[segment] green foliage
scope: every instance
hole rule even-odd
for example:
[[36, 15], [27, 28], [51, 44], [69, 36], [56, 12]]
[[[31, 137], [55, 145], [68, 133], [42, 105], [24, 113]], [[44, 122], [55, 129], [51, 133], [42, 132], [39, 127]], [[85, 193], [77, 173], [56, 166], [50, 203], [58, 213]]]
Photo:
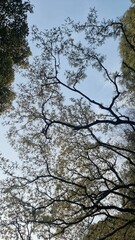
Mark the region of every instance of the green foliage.
[[4, 53], [0, 55], [0, 61], [1, 65], [0, 72], [0, 84], [1, 86], [9, 84], [13, 81], [14, 77], [14, 73], [13, 64], [12, 57], [11, 57], [6, 53]]
[[[111, 234], [110, 224], [113, 224], [114, 230], [119, 226], [118, 232], [122, 229], [121, 226], [128, 226], [134, 222], [135, 208], [131, 205], [122, 205], [123, 198], [131, 202], [132, 198], [127, 190], [135, 186], [133, 179], [123, 177], [121, 165], [127, 161], [132, 166], [132, 157], [135, 153], [127, 144], [125, 131], [135, 129], [135, 120], [127, 114], [128, 105], [123, 106], [121, 100], [124, 92], [120, 92], [118, 83], [120, 75], [117, 68], [113, 73], [107, 68], [104, 55], [99, 53], [100, 47], [106, 44], [110, 38], [116, 38], [118, 33], [123, 30], [120, 22], [112, 21], [98, 21], [96, 10], [91, 8], [85, 23], [76, 23], [68, 18], [62, 26], [41, 32], [33, 27], [33, 38], [36, 42], [41, 54], [40, 56], [36, 57], [28, 69], [27, 74], [28, 81], [18, 87], [18, 97], [15, 106], [10, 113], [7, 123], [11, 125], [8, 135], [12, 145], [19, 153], [21, 161], [10, 163], [3, 158], [0, 167], [7, 176], [1, 184], [2, 189], [0, 211], [0, 229], [3, 239], [12, 232], [18, 240], [18, 230], [23, 233], [31, 227], [37, 238], [46, 239], [83, 239], [94, 220], [103, 217], [106, 221], [99, 223], [98, 236], [107, 224], [107, 231], [102, 233], [102, 240], [106, 238], [103, 234]], [[101, 81], [103, 86], [107, 84], [112, 91], [109, 98], [98, 101], [96, 90], [94, 98], [91, 91], [91, 85], [96, 86], [95, 81]], [[99, 79], [93, 78], [92, 69]], [[83, 37], [83, 41], [77, 41]], [[11, 229], [9, 233], [9, 225]]]
[[12, 106], [12, 102], [15, 98], [15, 93], [8, 87], [0, 87], [0, 114], [5, 112]]
[[99, 221], [99, 222], [94, 224], [90, 226], [89, 232], [85, 238], [83, 239], [86, 240], [100, 240], [98, 239], [105, 240], [103, 239], [110, 240], [122, 240], [120, 239], [129, 240], [134, 240], [135, 238], [135, 218], [133, 218], [133, 216], [129, 214], [120, 214], [122, 215], [115, 216], [112, 218], [104, 220]]
[[27, 12], [31, 12], [32, 8], [29, 2], [29, 1], [22, 2], [22, 0], [16, 1], [12, 0], [10, 1], [6, 1], [4, 0], [0, 2], [0, 47], [1, 45], [0, 54], [2, 59], [1, 60], [1, 68], [0, 75], [4, 76], [3, 75], [2, 73], [5, 64], [9, 64], [9, 68], [11, 69], [11, 72], [13, 72], [12, 66], [17, 65], [25, 68], [28, 63], [28, 57], [30, 54], [30, 49], [28, 45], [27, 38], [29, 31], [27, 21]]
[[[6, 90], [4, 94], [4, 89], [7, 89], [11, 84], [14, 79], [14, 72], [15, 66], [21, 67], [22, 68], [26, 68], [28, 65], [28, 57], [29, 57], [31, 53], [28, 44], [27, 38], [29, 31], [27, 20], [27, 14], [28, 12], [32, 12], [32, 7], [29, 2], [30, 1], [14, 0], [9, 1], [7, 0], [1, 0], [0, 3], [0, 87], [2, 90], [2, 96], [7, 96], [7, 92]], [[11, 104], [11, 95], [13, 94], [10, 94], [9, 98], [7, 99], [7, 103], [9, 99], [9, 107]], [[3, 102], [0, 103], [3, 104]]]
[[[120, 42], [120, 52], [122, 60], [122, 68], [121, 66], [123, 77], [121, 83], [126, 86], [126, 92], [127, 90], [129, 97], [128, 95], [129, 102], [132, 107], [128, 112], [129, 115], [133, 120], [135, 115], [134, 106], [135, 100], [134, 102], [135, 96], [135, 4], [134, 6], [135, 0], [131, 1], [133, 4], [125, 13], [122, 19], [123, 28], [122, 31], [122, 36]], [[126, 195], [131, 197], [131, 199], [127, 199], [126, 196], [123, 199], [123, 203], [125, 207], [130, 207], [135, 208], [135, 200], [134, 202], [135, 194], [135, 175], [134, 177], [135, 169], [135, 158], [134, 154], [135, 148], [134, 144], [135, 138], [135, 130], [134, 128], [130, 129], [128, 127], [125, 133], [126, 133], [126, 137], [127, 147], [132, 151], [128, 154], [132, 162], [126, 161], [125, 164], [123, 171], [123, 178], [125, 178], [127, 182], [128, 183], [132, 183], [132, 186], [125, 190], [124, 191]]]
[[122, 68], [123, 78], [122, 83], [127, 87], [129, 91], [133, 92], [134, 95], [135, 93], [135, 6], [132, 6], [127, 10], [122, 19], [123, 29], [123, 31], [120, 43], [120, 52], [122, 60]]

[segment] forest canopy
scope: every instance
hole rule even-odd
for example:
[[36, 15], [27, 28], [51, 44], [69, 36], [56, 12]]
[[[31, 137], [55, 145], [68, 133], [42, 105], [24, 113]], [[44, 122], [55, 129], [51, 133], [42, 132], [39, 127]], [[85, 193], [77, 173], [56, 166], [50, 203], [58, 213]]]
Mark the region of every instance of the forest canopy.
[[123, 79], [122, 81], [126, 86], [129, 93], [133, 93], [134, 96], [135, 94], [134, 90], [135, 88], [135, 58], [134, 54], [135, 50], [135, 5], [133, 5], [127, 10], [122, 19], [123, 28], [123, 32], [122, 37], [120, 43], [120, 52], [122, 60], [122, 67]]
[[[74, 21], [69, 18], [62, 25], [43, 32], [39, 31], [37, 27], [33, 26], [33, 39], [41, 54], [33, 59], [33, 63], [29, 65], [26, 74], [28, 81], [20, 84], [16, 98], [16, 102], [7, 117], [7, 123], [10, 128], [8, 134], [11, 144], [19, 153], [20, 161], [11, 161], [1, 157], [1, 170], [6, 176], [1, 180], [0, 231], [2, 239], [17, 239], [21, 240], [46, 239], [73, 239], [77, 240], [84, 239], [102, 240], [107, 239], [118, 239], [123, 234], [126, 240], [135, 224], [135, 154], [134, 143], [135, 135], [134, 106], [133, 101], [129, 103], [131, 96], [127, 83], [129, 79], [122, 68], [127, 48], [131, 48], [133, 55], [134, 43], [128, 35], [129, 31], [125, 22], [125, 17], [132, 12], [128, 11], [121, 19], [100, 21], [95, 8], [91, 8], [86, 19], [83, 23]], [[120, 42], [120, 51], [122, 67], [112, 71], [111, 66], [107, 68], [107, 60], [102, 51], [102, 46], [106, 47], [108, 41], [114, 42], [117, 38]], [[91, 86], [97, 81], [101, 81], [103, 86], [107, 83], [109, 93], [109, 97], [105, 99], [105, 94], [101, 101], [97, 92], [92, 96]], [[133, 67], [127, 62], [125, 71], [131, 75], [135, 73]], [[93, 76], [93, 69], [96, 73], [97, 80]], [[123, 40], [125, 44], [123, 49]]]
[[[22, 68], [26, 68], [28, 65], [28, 58], [31, 54], [31, 53], [27, 38], [29, 33], [29, 29], [27, 21], [27, 16], [28, 12], [32, 12], [32, 6], [29, 1], [16, 0], [1, 0], [0, 3], [0, 105], [1, 105], [0, 109], [0, 113], [3, 112], [11, 106], [12, 101], [16, 94], [12, 92], [11, 88], [11, 84], [14, 79], [15, 65]], [[7, 94], [7, 90], [9, 93], [11, 94]]]

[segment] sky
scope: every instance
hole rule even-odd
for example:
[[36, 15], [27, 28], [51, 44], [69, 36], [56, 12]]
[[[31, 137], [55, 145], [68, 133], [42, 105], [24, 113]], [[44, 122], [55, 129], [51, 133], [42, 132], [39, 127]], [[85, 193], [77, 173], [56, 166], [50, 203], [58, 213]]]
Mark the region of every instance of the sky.
[[32, 25], [34, 24], [40, 27], [41, 29], [53, 27], [57, 25], [59, 25], [68, 17], [70, 17], [75, 20], [84, 20], [87, 16], [88, 11], [90, 7], [95, 7], [97, 10], [101, 18], [115, 18], [115, 17], [123, 15], [124, 11], [128, 8], [130, 4], [130, 0], [91, 0], [56, 0], [31, 0], [31, 3], [35, 5], [34, 12], [34, 14], [30, 15], [29, 18], [29, 24]]
[[[97, 11], [100, 18], [110, 19], [114, 19], [117, 17], [121, 17], [131, 4], [129, 0], [31, 0], [31, 2], [34, 6], [34, 14], [29, 14], [28, 19], [29, 27], [31, 32], [32, 25], [35, 25], [41, 30], [47, 29], [61, 25], [67, 17], [80, 22], [85, 20], [87, 16], [90, 7], [95, 7]], [[0, 152], [6, 157], [12, 160], [17, 159], [17, 154], [10, 146], [6, 138], [6, 130], [8, 129], [1, 124], [0, 129]], [[105, 50], [107, 54], [112, 55], [113, 63], [112, 68], [118, 65], [119, 61], [113, 53], [115, 48], [117, 51], [117, 46], [108, 45]], [[31, 34], [29, 37], [29, 43], [34, 53], [38, 55], [38, 51], [35, 48], [31, 41]], [[20, 81], [21, 77], [17, 73], [16, 78], [17, 83]], [[100, 84], [96, 89], [100, 88]], [[3, 120], [1, 115], [1, 123]], [[103, 95], [103, 92], [99, 93]], [[110, 64], [112, 63], [107, 63]]]

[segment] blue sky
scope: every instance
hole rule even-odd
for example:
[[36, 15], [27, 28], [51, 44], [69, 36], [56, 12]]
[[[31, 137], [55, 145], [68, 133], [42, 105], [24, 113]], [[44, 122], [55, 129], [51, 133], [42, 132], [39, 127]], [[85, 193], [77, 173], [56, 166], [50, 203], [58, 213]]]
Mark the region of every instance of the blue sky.
[[118, 16], [121, 16], [124, 12], [129, 6], [131, 1], [127, 0], [31, 0], [31, 1], [35, 6], [33, 15], [30, 15], [29, 20], [30, 25], [34, 24], [38, 25], [41, 29], [52, 27], [61, 24], [67, 17], [71, 17], [75, 20], [81, 20], [86, 18], [88, 11], [90, 7], [95, 7], [97, 10], [101, 18], [114, 18]]
[[[81, 21], [85, 20], [90, 7], [94, 7], [97, 9], [99, 17], [108, 19], [109, 18], [114, 19], [123, 15], [123, 14], [130, 5], [130, 1], [128, 0], [31, 0], [31, 4], [35, 5], [33, 14], [29, 15], [28, 19], [29, 23], [29, 25], [30, 29], [32, 25], [37, 25], [40, 30], [42, 30], [53, 27], [58, 26], [63, 23], [66, 18], [69, 17], [77, 21]], [[6, 128], [2, 126], [0, 127], [1, 137], [0, 152], [2, 152], [4, 156], [5, 156], [13, 160], [13, 159], [17, 158], [17, 156], [13, 150], [11, 148], [5, 137], [6, 132]], [[111, 67], [115, 67], [118, 63], [118, 60], [115, 55], [113, 55], [114, 50], [112, 46], [107, 46], [106, 51], [114, 57], [114, 65]], [[19, 78], [21, 78], [18, 74], [17, 77], [16, 82], [19, 82]], [[32, 44], [32, 50], [38, 53], [36, 49], [35, 49]], [[96, 87], [98, 88], [99, 87], [100, 89], [100, 85]], [[116, 48], [117, 50], [117, 46], [113, 46]], [[30, 40], [30, 44], [31, 46], [31, 42]]]

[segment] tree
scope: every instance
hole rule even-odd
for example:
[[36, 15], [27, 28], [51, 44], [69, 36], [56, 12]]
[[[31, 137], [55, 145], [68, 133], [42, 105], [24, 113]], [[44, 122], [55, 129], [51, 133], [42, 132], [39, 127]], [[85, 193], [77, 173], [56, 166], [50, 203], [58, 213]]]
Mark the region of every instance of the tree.
[[135, 1], [135, 0], [131, 0], [131, 1], [134, 5]]
[[[135, 16], [135, 8], [134, 1], [130, 1], [134, 4], [127, 10], [122, 18], [123, 29], [123, 33], [121, 37], [120, 44], [120, 52], [122, 60], [122, 72], [123, 76], [122, 80], [122, 84], [126, 86], [126, 91], [128, 91], [129, 95], [129, 101], [131, 108], [128, 112], [128, 113], [133, 119], [135, 114], [134, 109], [134, 104], [135, 90], [134, 92], [135, 82], [134, 80], [135, 76], [135, 26], [135, 20], [134, 22]], [[131, 130], [127, 129], [126, 133], [127, 137], [127, 141], [130, 149], [134, 150], [134, 129]], [[127, 161], [126, 166], [126, 172], [124, 175], [128, 180], [129, 181], [134, 179], [134, 166], [130, 165]], [[129, 189], [128, 190], [128, 195], [135, 196], [134, 193], [134, 187]], [[134, 159], [134, 155], [132, 155], [133, 162], [135, 163]], [[129, 202], [134, 205], [134, 201], [132, 201], [132, 202], [133, 203]]]
[[[28, 57], [29, 57], [31, 53], [28, 44], [27, 38], [29, 31], [27, 20], [27, 14], [28, 12], [32, 12], [32, 8], [31, 4], [27, 1], [17, 0], [18, 1], [10, 0], [12, 1], [5, 0], [7, 1], [3, 0], [1, 1], [0, 2], [0, 89], [2, 96], [7, 96], [7, 91], [5, 92], [1, 92], [5, 90], [6, 88], [10, 92], [10, 96], [13, 95], [10, 91], [11, 84], [14, 79], [14, 74], [15, 66], [21, 67], [22, 68], [26, 68], [28, 65]], [[9, 100], [9, 107], [11, 102], [11, 98], [10, 97], [6, 99], [7, 103]]]
[[[124, 239], [125, 240], [134, 240], [135, 236], [135, 229], [134, 227], [135, 225], [129, 213], [126, 217], [126, 214], [122, 214], [120, 215], [114, 216], [114, 218], [110, 219], [109, 218], [103, 221], [99, 221], [99, 222], [94, 224], [90, 227], [89, 232], [85, 238], [83, 239], [85, 240], [89, 240], [89, 239], [93, 240], [100, 239], [105, 239], [104, 236], [108, 236], [108, 239], [111, 240], [120, 240], [122, 236]], [[125, 224], [130, 220], [128, 219], [131, 219], [130, 224]], [[124, 225], [124, 226], [122, 229], [121, 226]], [[116, 230], [119, 228], [119, 231]], [[127, 219], [127, 222], [126, 221]]]
[[[135, 94], [134, 87], [135, 81], [134, 83], [135, 73], [135, 60], [134, 62], [135, 56], [135, 30], [134, 32], [135, 27], [134, 23], [135, 15], [135, 7], [134, 5], [129, 8], [124, 15], [121, 20], [123, 25], [123, 29], [120, 42], [120, 53], [122, 60], [122, 73], [123, 75], [121, 83], [126, 86], [126, 91], [128, 92], [130, 105], [131, 107], [128, 113], [133, 120], [135, 115], [134, 108], [134, 100]], [[91, 236], [90, 239], [94, 240], [95, 239], [104, 239], [104, 236], [107, 235], [109, 240], [121, 239], [121, 236], [124, 236], [124, 239], [135, 239], [134, 224], [134, 217], [132, 220], [131, 214], [122, 214], [114, 216], [113, 220], [108, 218], [107, 219], [99, 222], [95, 224], [90, 228], [89, 233], [86, 237], [86, 239], [89, 239], [89, 235]], [[131, 152], [130, 156], [132, 160], [132, 164], [128, 161], [125, 162], [123, 168], [123, 178], [127, 183], [131, 182], [135, 183], [135, 175], [134, 177], [135, 170], [134, 166], [135, 162], [135, 156]], [[122, 189], [122, 193], [124, 193], [123, 202], [123, 207], [135, 208], [135, 200], [134, 202], [135, 194], [135, 190], [134, 185], [126, 189]], [[134, 151], [134, 146], [135, 134], [134, 129], [126, 129], [126, 139], [128, 147], [130, 150]], [[131, 219], [131, 223], [126, 226], [126, 221]], [[124, 222], [125, 226], [121, 228], [122, 222]], [[119, 231], [116, 231], [119, 226], [120, 226]], [[135, 3], [134, 1], [132, 1], [133, 5]], [[128, 200], [130, 196], [132, 199]], [[132, 95], [132, 101], [130, 100]]]
[[12, 103], [15, 98], [15, 93], [8, 87], [1, 87], [0, 90], [0, 113], [3, 113], [9, 109], [12, 105]]
[[[33, 34], [38, 47], [42, 49], [41, 56], [36, 57], [27, 74], [29, 82], [20, 85], [20, 90], [17, 94], [17, 105], [12, 109], [8, 123], [11, 127], [8, 136], [13, 146], [19, 150], [21, 161], [10, 164], [7, 160], [1, 158], [1, 169], [8, 177], [1, 184], [5, 198], [1, 200], [1, 224], [5, 237], [9, 232], [9, 226], [19, 239], [18, 232], [11, 224], [14, 214], [18, 224], [23, 225], [28, 224], [35, 230], [34, 234], [40, 239], [82, 239], [89, 231], [91, 225], [97, 219], [115, 219], [115, 231], [109, 228], [109, 237], [122, 229], [135, 223], [135, 208], [131, 205], [123, 206], [123, 198], [132, 203], [134, 199], [126, 190], [135, 186], [134, 179], [128, 179], [123, 178], [122, 166], [127, 161], [130, 166], [135, 167], [133, 159], [135, 152], [127, 143], [126, 129], [134, 131], [135, 127], [135, 121], [127, 113], [128, 105], [122, 101], [119, 83], [123, 75], [117, 70], [112, 73], [106, 66], [105, 57], [99, 51], [106, 41], [125, 33], [122, 23], [117, 21], [105, 21], [99, 22], [95, 9], [91, 9], [86, 20], [83, 24], [74, 22], [70, 18], [60, 27], [51, 29], [40, 33], [34, 26]], [[94, 81], [90, 74], [94, 68], [103, 83], [107, 81], [113, 93], [108, 100], [102, 99], [102, 102], [92, 98], [89, 90]], [[120, 221], [118, 217], [123, 215], [130, 216]], [[103, 237], [99, 235], [99, 239], [107, 239], [106, 231]], [[3, 201], [6, 206], [7, 214], [3, 211]], [[80, 35], [84, 37], [83, 42], [78, 41]], [[9, 215], [7, 209], [12, 200]]]
[[133, 5], [127, 10], [122, 19], [123, 29], [123, 31], [120, 43], [120, 52], [122, 60], [122, 70], [123, 76], [122, 83], [125, 85], [129, 92], [135, 94], [134, 90], [135, 86], [135, 80], [134, 82], [135, 76], [135, 5]]

